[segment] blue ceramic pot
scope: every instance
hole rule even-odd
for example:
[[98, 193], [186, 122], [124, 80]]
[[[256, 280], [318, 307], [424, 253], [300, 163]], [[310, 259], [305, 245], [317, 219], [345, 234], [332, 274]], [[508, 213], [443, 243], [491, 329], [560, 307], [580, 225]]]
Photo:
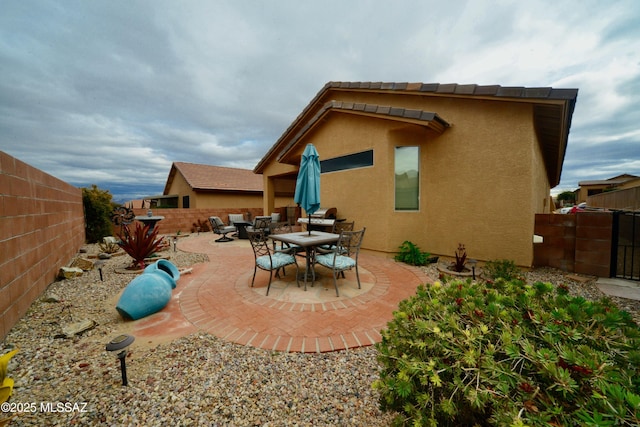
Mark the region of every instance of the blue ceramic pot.
[[127, 286], [123, 292], [117, 304], [116, 309], [124, 319], [131, 320], [137, 320], [159, 311], [167, 305], [171, 298], [172, 291], [176, 286], [176, 282], [180, 276], [179, 271], [175, 265], [166, 260], [160, 260], [145, 268], [142, 274], [133, 279]]

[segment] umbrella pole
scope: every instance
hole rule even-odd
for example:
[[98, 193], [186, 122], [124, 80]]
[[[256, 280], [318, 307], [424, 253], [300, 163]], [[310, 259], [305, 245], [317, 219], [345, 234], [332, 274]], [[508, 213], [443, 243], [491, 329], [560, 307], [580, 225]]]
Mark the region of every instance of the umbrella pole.
[[308, 234], [310, 237], [311, 233], [311, 214], [308, 213]]

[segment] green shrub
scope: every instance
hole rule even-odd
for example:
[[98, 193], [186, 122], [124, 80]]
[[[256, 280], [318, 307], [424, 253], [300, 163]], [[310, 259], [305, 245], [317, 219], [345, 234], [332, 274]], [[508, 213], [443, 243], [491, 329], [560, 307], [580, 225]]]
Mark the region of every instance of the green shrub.
[[88, 243], [93, 243], [101, 241], [104, 237], [112, 235], [113, 231], [111, 219], [111, 214], [115, 206], [112, 202], [112, 196], [108, 190], [100, 190], [95, 184], [90, 188], [82, 188], [82, 194], [85, 222], [85, 237]]
[[418, 246], [413, 243], [409, 241], [406, 241], [399, 247], [400, 251], [395, 257], [395, 260], [406, 263], [407, 264], [419, 266], [426, 265], [430, 256], [429, 252], [423, 252]]
[[504, 260], [493, 260], [486, 262], [483, 268], [484, 272], [493, 280], [500, 278], [508, 281], [515, 279], [520, 275], [520, 271], [516, 265], [514, 261], [510, 260], [502, 259]]
[[638, 425], [640, 421], [640, 330], [627, 313], [619, 310], [606, 299], [595, 302], [569, 296], [566, 286], [555, 287], [548, 283], [525, 284], [522, 280], [507, 281], [500, 279], [487, 283], [457, 280], [444, 285], [439, 282], [419, 286], [416, 295], [402, 301], [376, 347], [381, 365], [380, 378], [374, 382], [374, 388], [379, 389], [381, 409], [398, 412], [395, 424], [454, 426], [571, 426]]

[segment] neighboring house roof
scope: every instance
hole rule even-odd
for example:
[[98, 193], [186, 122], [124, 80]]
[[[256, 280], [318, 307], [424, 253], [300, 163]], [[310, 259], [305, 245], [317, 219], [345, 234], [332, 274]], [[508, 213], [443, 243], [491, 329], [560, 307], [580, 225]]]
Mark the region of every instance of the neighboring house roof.
[[580, 186], [609, 185], [618, 185], [631, 180], [638, 178], [637, 176], [629, 174], [623, 174], [608, 179], [600, 180], [591, 180], [581, 181], [577, 184]]
[[503, 87], [499, 85], [484, 86], [472, 84], [465, 85], [429, 83], [337, 82], [328, 82], [317, 94], [254, 168], [254, 173], [262, 173], [266, 165], [271, 161], [280, 161], [309, 129], [313, 127], [329, 111], [347, 112], [365, 115], [375, 114], [382, 118], [404, 121], [413, 121], [441, 133], [449, 124], [434, 112], [415, 110], [406, 110], [397, 105], [374, 106], [365, 104], [336, 103], [332, 97], [335, 92], [364, 92], [395, 95], [404, 95], [469, 98], [502, 100], [514, 102], [525, 102], [534, 104], [534, 124], [543, 153], [549, 181], [552, 187], [559, 183], [573, 113], [578, 91], [574, 89]]
[[173, 162], [164, 190], [164, 194], [167, 194], [175, 177], [177, 172], [181, 174], [189, 185], [195, 191], [228, 191], [259, 192], [263, 192], [263, 180], [262, 176], [254, 173], [250, 170], [246, 169], [235, 168], [180, 162]]

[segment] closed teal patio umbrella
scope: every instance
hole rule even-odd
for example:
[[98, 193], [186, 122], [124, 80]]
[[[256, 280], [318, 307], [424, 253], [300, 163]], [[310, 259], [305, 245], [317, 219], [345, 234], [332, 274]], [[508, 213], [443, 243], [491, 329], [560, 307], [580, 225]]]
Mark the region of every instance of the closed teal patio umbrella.
[[309, 218], [308, 230], [310, 234], [311, 222], [310, 216], [320, 208], [320, 166], [319, 155], [316, 149], [312, 144], [308, 144], [303, 153], [301, 159], [300, 167], [297, 178], [294, 198], [294, 202], [302, 207], [306, 211]]

